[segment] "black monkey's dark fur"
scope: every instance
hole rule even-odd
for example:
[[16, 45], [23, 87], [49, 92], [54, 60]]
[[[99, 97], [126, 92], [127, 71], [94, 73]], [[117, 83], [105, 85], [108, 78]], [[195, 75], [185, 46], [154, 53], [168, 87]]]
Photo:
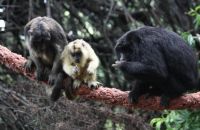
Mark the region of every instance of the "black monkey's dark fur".
[[[59, 75], [62, 75], [62, 65], [60, 61], [60, 55], [66, 44], [68, 43], [66, 37], [65, 33], [63, 29], [60, 24], [55, 21], [54, 19], [46, 17], [36, 17], [26, 24], [24, 31], [26, 44], [28, 48], [30, 56], [29, 56], [28, 60], [25, 64], [25, 69], [28, 70], [32, 70], [35, 66], [36, 68], [36, 76], [37, 80], [46, 80], [48, 79], [49, 84], [52, 85], [54, 84], [54, 88], [52, 92], [51, 98], [54, 102], [55, 101], [59, 98], [61, 91], [62, 87], [61, 86], [63, 85], [58, 86], [58, 84], [62, 79], [63, 81], [65, 77]], [[68, 85], [69, 89], [71, 86], [69, 83]]]
[[161, 106], [169, 106], [169, 100], [178, 96], [187, 91], [198, 87], [198, 77], [197, 58], [192, 48], [186, 44], [186, 42], [179, 36], [176, 33], [159, 28], [153, 27], [142, 27], [142, 28], [125, 33], [118, 41], [115, 48], [119, 61], [116, 62], [115, 66], [120, 68], [120, 69], [124, 74], [127, 80], [136, 82], [135, 86], [132, 86], [132, 90], [129, 94], [129, 99], [132, 103], [136, 103], [140, 95], [147, 94], [161, 96]]

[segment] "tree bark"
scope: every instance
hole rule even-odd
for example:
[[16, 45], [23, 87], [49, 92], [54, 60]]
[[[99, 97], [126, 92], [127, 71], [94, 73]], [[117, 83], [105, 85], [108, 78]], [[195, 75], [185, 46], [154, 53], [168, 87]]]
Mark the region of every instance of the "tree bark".
[[[76, 93], [82, 97], [88, 99], [90, 99], [103, 102], [107, 104], [113, 105], [117, 105], [122, 106], [128, 108], [137, 108], [153, 110], [157, 110], [170, 109], [170, 110], [175, 109], [184, 109], [189, 108], [191, 109], [200, 108], [200, 92], [195, 93], [187, 94], [184, 95], [172, 100], [171, 101], [169, 106], [165, 108], [161, 106], [160, 105], [160, 97], [153, 97], [145, 98], [145, 96], [141, 96], [138, 103], [136, 104], [130, 104], [128, 101], [128, 91], [123, 91], [113, 88], [101, 87], [95, 90], [91, 90], [86, 87], [85, 85], [80, 85], [82, 86], [78, 89]], [[26, 59], [20, 55], [17, 54], [12, 52], [5, 47], [4, 47], [0, 45], [0, 63], [4, 65], [11, 70], [23, 75], [27, 77], [32, 80], [35, 80], [34, 72], [26, 72], [24, 68], [24, 64], [26, 61]], [[46, 81], [43, 82], [47, 83]]]

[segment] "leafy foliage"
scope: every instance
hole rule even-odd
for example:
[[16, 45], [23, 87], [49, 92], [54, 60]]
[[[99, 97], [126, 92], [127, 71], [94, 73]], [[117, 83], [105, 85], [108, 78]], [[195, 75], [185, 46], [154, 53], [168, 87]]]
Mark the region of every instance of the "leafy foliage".
[[187, 42], [190, 46], [195, 47], [195, 37], [190, 33], [188, 32], [184, 32], [181, 34], [185, 41], [187, 41]]
[[150, 123], [150, 125], [154, 126], [156, 129], [157, 130], [161, 130], [159, 129], [163, 128], [167, 130], [198, 130], [200, 127], [200, 123], [199, 125], [200, 120], [199, 115], [200, 115], [200, 111], [198, 110], [194, 111], [184, 110], [178, 110], [176, 111], [164, 111], [164, 112], [161, 117], [152, 119]]
[[199, 29], [198, 28], [200, 25], [200, 5], [196, 6], [193, 10], [192, 8], [188, 13], [188, 14], [196, 19], [194, 19], [195, 29]]

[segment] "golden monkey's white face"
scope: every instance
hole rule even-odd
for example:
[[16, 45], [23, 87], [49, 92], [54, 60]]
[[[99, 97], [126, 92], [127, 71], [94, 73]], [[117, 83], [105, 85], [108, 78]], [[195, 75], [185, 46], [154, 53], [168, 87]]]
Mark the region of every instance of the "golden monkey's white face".
[[72, 61], [77, 64], [85, 64], [83, 63], [86, 58], [87, 60], [88, 54], [88, 53], [85, 46], [85, 41], [81, 40], [82, 39], [78, 39], [74, 41], [69, 43], [68, 45], [69, 53], [71, 60]]

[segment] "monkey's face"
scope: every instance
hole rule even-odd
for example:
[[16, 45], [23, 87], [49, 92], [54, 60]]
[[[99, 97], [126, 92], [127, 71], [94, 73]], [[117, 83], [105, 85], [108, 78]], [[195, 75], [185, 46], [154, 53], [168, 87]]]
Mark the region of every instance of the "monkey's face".
[[45, 31], [47, 32], [43, 32], [30, 30], [28, 32], [31, 43], [39, 43], [46, 42], [50, 41], [51, 37], [49, 32]]
[[82, 62], [82, 58], [85, 53], [84, 52], [84, 45], [82, 41], [83, 40], [76, 40], [72, 42], [70, 44], [69, 42], [70, 50], [70, 55], [72, 59], [75, 63], [80, 64]]
[[117, 43], [115, 48], [117, 55], [118, 60], [121, 61], [130, 61], [131, 59], [132, 52], [131, 47], [128, 42], [124, 39], [119, 39]]
[[132, 61], [132, 59], [137, 52], [138, 54], [138, 50], [136, 46], [141, 42], [141, 40], [135, 33], [135, 31], [130, 31], [128, 32], [119, 38], [119, 40], [118, 40], [116, 45], [115, 48], [117, 54], [118, 60], [123, 61]]
[[45, 42], [49, 42], [51, 39], [51, 35], [49, 29], [46, 24], [47, 23], [41, 23], [43, 22], [39, 23], [36, 25], [33, 24], [29, 30], [28, 31], [28, 35], [31, 42], [31, 43], [36, 44], [40, 44]]
[[74, 62], [78, 64], [80, 63], [82, 55], [82, 52], [80, 51], [74, 51], [76, 52], [72, 52], [71, 55], [72, 59], [74, 59]]

